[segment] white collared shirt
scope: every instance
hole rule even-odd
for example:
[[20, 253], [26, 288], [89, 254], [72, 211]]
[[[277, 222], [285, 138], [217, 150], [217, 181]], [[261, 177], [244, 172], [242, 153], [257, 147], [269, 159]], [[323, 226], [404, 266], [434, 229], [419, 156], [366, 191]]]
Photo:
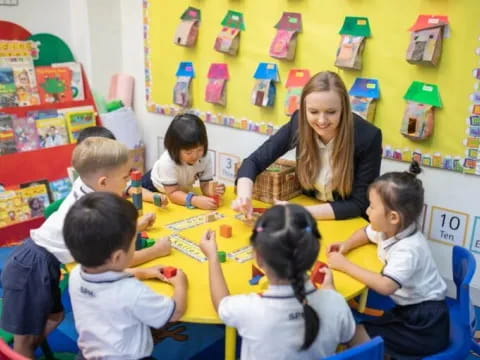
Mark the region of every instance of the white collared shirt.
[[63, 226], [66, 215], [73, 204], [81, 197], [86, 194], [95, 191], [89, 187], [79, 178], [77, 178], [74, 183], [71, 191], [65, 199], [57, 211], [51, 214], [42, 225], [38, 228], [30, 231], [30, 236], [33, 242], [46, 249], [56, 257], [60, 262], [64, 264], [73, 262], [74, 260], [66, 246], [63, 236]]
[[354, 336], [355, 324], [352, 314], [343, 297], [333, 290], [315, 290], [311, 282], [306, 282], [306, 289], [308, 302], [318, 314], [320, 321], [320, 328], [317, 336], [310, 348], [304, 351], [299, 351], [304, 339], [304, 323], [302, 306], [294, 296], [291, 285], [270, 285], [265, 293], [261, 296], [256, 293], [224, 297], [219, 305], [219, 316], [225, 324], [236, 328], [242, 337], [241, 360], [269, 359], [280, 360], [319, 359], [334, 354], [338, 344], [348, 342]]
[[325, 145], [317, 136], [316, 140], [319, 153], [321, 166], [315, 182], [316, 196], [317, 199], [323, 201], [333, 201], [332, 181], [332, 177], [331, 158], [333, 150], [334, 142], [333, 138], [329, 143]]
[[399, 284], [400, 288], [395, 291], [391, 296], [392, 300], [397, 304], [402, 305], [409, 305], [431, 300], [441, 300], [445, 299], [447, 287], [439, 272], [431, 254], [428, 244], [423, 234], [417, 230], [417, 226], [414, 222], [404, 230], [393, 237], [386, 239], [383, 233], [374, 231], [370, 224], [365, 230], [369, 240], [377, 244], [377, 253], [379, 258], [385, 265], [382, 274]]
[[69, 291], [71, 299], [76, 329], [79, 335], [78, 344], [84, 358], [91, 360], [128, 360], [139, 359], [150, 356], [153, 350], [153, 342], [150, 327], [159, 328], [166, 324], [174, 313], [175, 303], [171, 298], [160, 295], [154, 292], [140, 281], [126, 273], [109, 271], [104, 273], [94, 274], [85, 273], [79, 264], [72, 270], [69, 281]]
[[164, 186], [169, 186], [178, 185], [182, 191], [188, 192], [192, 190], [193, 186], [197, 179], [201, 181], [209, 181], [213, 179], [213, 168], [211, 158], [209, 154], [199, 159], [195, 164], [191, 165], [186, 164], [178, 165], [169, 155], [168, 151], [164, 151], [160, 158], [155, 163], [151, 172], [151, 181], [158, 190], [163, 192]]

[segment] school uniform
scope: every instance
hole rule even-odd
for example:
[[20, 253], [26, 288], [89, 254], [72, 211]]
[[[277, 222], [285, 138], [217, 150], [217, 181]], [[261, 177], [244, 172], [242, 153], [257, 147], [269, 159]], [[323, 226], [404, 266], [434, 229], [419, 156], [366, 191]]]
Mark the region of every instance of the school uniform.
[[342, 296], [333, 290], [316, 290], [309, 280], [305, 285], [308, 302], [318, 314], [320, 321], [319, 333], [308, 350], [300, 351], [304, 338], [304, 328], [303, 308], [294, 295], [291, 285], [270, 285], [263, 294], [249, 294], [229, 296], [221, 300], [218, 311], [219, 316], [225, 324], [236, 328], [242, 339], [241, 360], [252, 360], [259, 359], [264, 360], [273, 359], [277, 360], [318, 359], [334, 354], [338, 344], [350, 341], [354, 335], [355, 323], [350, 310]]
[[449, 314], [445, 299], [447, 287], [439, 273], [425, 238], [414, 223], [393, 237], [386, 239], [383, 233], [374, 231], [370, 224], [365, 230], [369, 240], [377, 244], [378, 256], [385, 266], [381, 274], [396, 282], [400, 287], [390, 296], [397, 305], [391, 310], [386, 312], [382, 317], [367, 321], [363, 323], [368, 334], [372, 337], [379, 335], [384, 339], [386, 352], [392, 351], [396, 353], [408, 355], [427, 355], [439, 352], [447, 346], [449, 341]]
[[79, 177], [72, 186], [72, 190], [58, 209], [37, 229], [31, 230], [29, 239], [13, 251], [7, 260], [1, 275], [1, 280], [4, 291], [3, 300], [3, 309], [1, 321], [1, 328], [14, 334], [33, 335], [40, 335], [43, 331], [49, 314], [56, 313], [63, 311], [59, 286], [61, 264], [75, 261], [66, 246], [63, 237], [63, 228], [64, 220], [68, 211], [78, 198], [92, 191]]
[[189, 192], [193, 190], [193, 185], [197, 179], [201, 182], [207, 182], [213, 180], [213, 167], [211, 158], [208, 154], [200, 159], [192, 165], [186, 164], [179, 165], [171, 158], [169, 153], [166, 150], [155, 163], [150, 173], [151, 184], [145, 176], [142, 180], [142, 186], [151, 191], [157, 191], [164, 192], [164, 186], [171, 186], [178, 185], [182, 191]]
[[[331, 174], [319, 174], [313, 191], [304, 191], [308, 195], [317, 197], [320, 201], [329, 201], [336, 219], [344, 219], [359, 216], [364, 216], [368, 205], [367, 190], [370, 183], [379, 176], [382, 153], [382, 134], [380, 130], [357, 115], [353, 113], [354, 123], [354, 170], [354, 176], [351, 195], [343, 199], [335, 189], [328, 189], [329, 181], [331, 185]], [[287, 152], [297, 147], [298, 143], [298, 110], [292, 116], [290, 121], [282, 127], [243, 162], [238, 172], [237, 178], [247, 177], [254, 181], [257, 175], [263, 171], [271, 164]], [[328, 146], [323, 150], [321, 144], [319, 148], [321, 158], [323, 153], [329, 151]], [[323, 161], [327, 166], [332, 167], [330, 161]]]
[[99, 359], [106, 360], [129, 360], [146, 358], [150, 356], [153, 350], [153, 342], [150, 327], [159, 328], [166, 324], [172, 316], [175, 310], [175, 302], [170, 298], [159, 295], [134, 277], [127, 273], [110, 271], [97, 274], [90, 274], [83, 271], [79, 264], [72, 270], [69, 281], [69, 288], [75, 324], [79, 337], [77, 342], [83, 358], [91, 360]]

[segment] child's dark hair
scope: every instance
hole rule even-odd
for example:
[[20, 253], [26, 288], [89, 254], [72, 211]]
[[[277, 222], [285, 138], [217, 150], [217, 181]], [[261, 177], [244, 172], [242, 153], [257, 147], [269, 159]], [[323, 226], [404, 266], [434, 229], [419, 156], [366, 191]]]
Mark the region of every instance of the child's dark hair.
[[181, 114], [174, 117], [165, 134], [164, 145], [168, 151], [171, 158], [179, 165], [181, 165], [180, 156], [180, 150], [187, 150], [199, 146], [204, 146], [204, 157], [207, 153], [208, 149], [208, 139], [205, 125], [199, 117], [193, 114]]
[[87, 267], [97, 267], [103, 265], [109, 259], [113, 252], [120, 249], [128, 251], [136, 231], [136, 225], [138, 214], [133, 204], [115, 194], [108, 192], [92, 192], [82, 197], [71, 207], [66, 216], [63, 229], [63, 234], [65, 242], [75, 261]]
[[386, 173], [377, 178], [369, 187], [369, 191], [372, 189], [376, 190], [381, 199], [386, 210], [395, 211], [400, 215], [400, 223], [399, 232], [416, 222], [421, 214], [424, 204], [424, 191], [422, 181], [416, 177], [421, 171], [419, 163], [413, 160], [408, 171], [400, 172], [392, 172]]
[[307, 303], [305, 288], [306, 273], [314, 264], [318, 256], [320, 245], [319, 241], [321, 237], [314, 219], [306, 209], [299, 205], [289, 204], [284, 206], [274, 206], [268, 210], [257, 220], [254, 231], [250, 239], [253, 246], [263, 259], [269, 268], [281, 279], [288, 279], [292, 286], [296, 298], [303, 305], [305, 324], [305, 336], [301, 350], [308, 349], [314, 341], [318, 333], [320, 323], [317, 312]]
[[87, 138], [92, 137], [101, 137], [108, 138], [113, 140], [117, 140], [116, 139], [113, 133], [108, 129], [104, 127], [98, 126], [94, 126], [83, 129], [79, 132], [77, 139], [77, 144], [79, 144]]

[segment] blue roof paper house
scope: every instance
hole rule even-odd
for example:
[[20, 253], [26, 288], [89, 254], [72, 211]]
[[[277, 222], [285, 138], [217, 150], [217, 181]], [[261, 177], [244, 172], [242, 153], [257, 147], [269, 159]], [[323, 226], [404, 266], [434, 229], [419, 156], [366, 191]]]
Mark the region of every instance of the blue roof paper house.
[[352, 111], [366, 120], [370, 122], [374, 121], [376, 102], [380, 95], [378, 80], [374, 79], [366, 78], [356, 78], [354, 83], [349, 92]]
[[276, 92], [275, 85], [275, 81], [279, 81], [278, 69], [276, 64], [268, 63], [260, 63], [257, 68], [254, 77], [256, 79], [254, 88], [252, 92], [251, 99], [252, 104], [259, 106], [265, 107], [269, 106], [273, 106]]
[[255, 80], [256, 79], [266, 79], [274, 81], [279, 81], [278, 69], [276, 64], [270, 63], [259, 63], [259, 64], [254, 75]]
[[176, 75], [177, 77], [180, 76], [193, 77], [195, 76], [194, 72], [193, 63], [191, 62], [180, 62]]

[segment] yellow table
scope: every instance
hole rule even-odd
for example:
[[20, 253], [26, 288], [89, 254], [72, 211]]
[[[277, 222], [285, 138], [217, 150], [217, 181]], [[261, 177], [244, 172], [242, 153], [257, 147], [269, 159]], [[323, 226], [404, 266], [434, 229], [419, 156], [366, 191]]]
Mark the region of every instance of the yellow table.
[[[221, 322], [211, 303], [208, 278], [208, 262], [200, 262], [172, 248], [172, 254], [164, 258], [160, 258], [143, 265], [148, 266], [159, 264], [174, 266], [180, 268], [186, 273], [189, 282], [187, 308], [186, 312], [181, 320], [187, 322], [220, 324]], [[234, 198], [233, 189], [228, 188], [218, 212], [226, 217], [209, 223], [203, 224], [177, 232], [183, 237], [198, 244], [201, 236], [206, 229], [212, 229], [217, 231], [217, 242], [219, 251], [230, 252], [248, 245], [251, 228], [236, 218], [237, 213], [229, 207]], [[170, 203], [167, 209], [159, 209], [150, 204], [144, 203], [144, 212], [154, 212], [157, 216], [154, 226], [147, 231], [150, 237], [155, 238], [166, 235], [170, 235], [175, 232], [166, 228], [166, 225], [188, 218], [209, 213], [209, 211], [194, 209], [190, 209]], [[322, 236], [319, 260], [326, 262], [325, 250], [327, 244], [344, 240], [357, 229], [365, 225], [366, 221], [362, 217], [348, 220], [336, 221], [319, 221], [318, 226]], [[259, 286], [251, 286], [248, 281], [251, 277], [251, 261], [239, 263], [231, 259], [221, 265], [231, 294], [238, 294], [262, 291]], [[368, 291], [365, 285], [347, 275], [340, 272], [333, 271], [335, 285], [338, 291], [348, 300], [362, 294], [360, 306], [364, 308]], [[371, 271], [380, 272], [382, 265], [376, 255], [376, 246], [368, 245], [350, 252], [347, 257], [355, 263]], [[236, 336], [235, 329], [226, 327], [225, 348], [225, 359], [230, 360], [235, 359], [235, 346]], [[157, 292], [170, 296], [173, 292], [172, 286], [153, 280], [148, 280], [144, 282]], [[219, 227], [222, 223], [232, 225], [232, 238], [224, 238], [220, 236]], [[315, 200], [303, 196], [299, 196], [291, 201], [303, 205], [315, 204]], [[270, 205], [255, 201], [254, 207], [269, 207]]]

